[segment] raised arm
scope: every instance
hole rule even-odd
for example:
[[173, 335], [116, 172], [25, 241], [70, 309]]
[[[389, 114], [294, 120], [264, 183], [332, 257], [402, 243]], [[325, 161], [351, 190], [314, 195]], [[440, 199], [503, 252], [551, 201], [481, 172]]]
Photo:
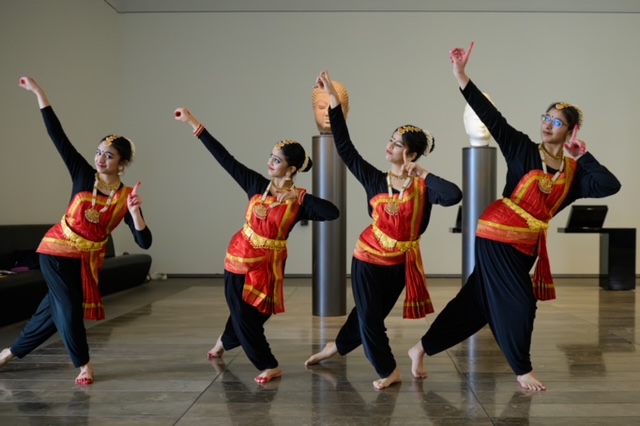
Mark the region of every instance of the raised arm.
[[19, 86], [35, 94], [44, 120], [47, 131], [55, 146], [61, 156], [71, 175], [74, 180], [79, 176], [85, 173], [92, 173], [96, 170], [79, 154], [66, 135], [59, 120], [54, 112], [44, 91], [31, 77], [24, 76], [19, 79]]
[[40, 109], [50, 106], [49, 101], [43, 89], [36, 83], [34, 79], [26, 76], [22, 76], [19, 81], [19, 86], [27, 90], [32, 92], [36, 95]]
[[263, 176], [251, 169], [245, 166], [234, 158], [220, 142], [212, 136], [202, 124], [193, 115], [187, 108], [179, 108], [174, 111], [174, 116], [176, 120], [189, 124], [192, 128], [196, 137], [198, 137], [209, 151], [220, 164], [243, 189], [250, 197], [255, 194], [264, 190], [268, 181]]

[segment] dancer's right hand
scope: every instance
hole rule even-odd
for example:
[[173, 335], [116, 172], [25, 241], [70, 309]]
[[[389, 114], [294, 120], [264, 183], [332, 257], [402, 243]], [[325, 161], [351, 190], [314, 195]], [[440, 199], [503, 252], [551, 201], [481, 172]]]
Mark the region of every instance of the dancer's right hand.
[[466, 52], [464, 48], [455, 48], [450, 51], [450, 59], [453, 66], [453, 73], [457, 80], [461, 88], [465, 87], [469, 80], [468, 76], [466, 74], [466, 65], [469, 59], [472, 50], [474, 46], [474, 42], [471, 42], [468, 50]]
[[22, 76], [19, 80], [19, 86], [29, 91], [31, 91], [35, 93], [41, 90], [40, 86], [35, 82], [35, 80], [30, 77], [26, 76]]
[[323, 70], [317, 78], [315, 83], [314, 88], [319, 88], [323, 89], [326, 93], [330, 95], [331, 99], [331, 107], [334, 108], [340, 103], [339, 95], [333, 83], [329, 74], [328, 70]]

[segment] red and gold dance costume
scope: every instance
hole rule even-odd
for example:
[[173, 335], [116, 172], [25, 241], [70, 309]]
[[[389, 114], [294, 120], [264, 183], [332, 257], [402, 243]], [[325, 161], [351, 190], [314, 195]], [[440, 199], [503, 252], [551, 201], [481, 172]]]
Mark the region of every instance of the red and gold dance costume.
[[538, 300], [548, 300], [555, 299], [555, 288], [550, 268], [550, 264], [546, 244], [547, 232], [549, 221], [563, 204], [572, 185], [577, 167], [577, 162], [573, 159], [564, 157], [565, 169], [553, 183], [549, 194], [542, 190], [549, 181], [543, 170], [532, 170], [522, 178], [509, 198], [498, 200], [491, 204], [479, 218], [476, 236], [491, 240], [509, 244], [518, 250], [529, 255], [538, 257], [534, 272], [533, 283], [534, 294]]
[[421, 318], [434, 311], [428, 291], [427, 286], [420, 247], [420, 222], [425, 205], [427, 188], [424, 179], [418, 178], [413, 178], [411, 183], [405, 191], [402, 200], [383, 192], [371, 199], [373, 223], [366, 228], [361, 234], [354, 250], [354, 257], [362, 261], [377, 265], [388, 266], [406, 263], [406, 293], [403, 308], [403, 318]]
[[251, 198], [245, 215], [246, 222], [242, 229], [233, 236], [228, 248], [225, 260], [225, 269], [232, 273], [246, 275], [243, 293], [243, 300], [265, 314], [275, 314], [284, 312], [284, 298], [283, 294], [284, 266], [287, 255], [287, 237], [294, 226], [306, 192], [304, 189], [295, 189], [299, 192], [297, 199], [278, 203], [276, 197], [257, 194]]
[[[104, 309], [98, 287], [98, 274], [103, 264], [106, 250], [106, 243], [110, 234], [124, 218], [128, 210], [127, 199], [133, 188], [123, 185], [114, 195], [111, 204], [108, 209], [101, 213], [96, 223], [92, 223], [87, 217], [89, 213], [95, 206], [92, 206], [93, 197], [91, 192], [85, 191], [80, 192], [75, 195], [61, 221], [52, 227], [46, 234], [36, 252], [56, 256], [81, 259], [84, 300], [83, 305], [85, 319], [100, 320], [105, 318]], [[96, 201], [96, 206], [103, 206], [107, 204], [108, 197], [98, 193]]]

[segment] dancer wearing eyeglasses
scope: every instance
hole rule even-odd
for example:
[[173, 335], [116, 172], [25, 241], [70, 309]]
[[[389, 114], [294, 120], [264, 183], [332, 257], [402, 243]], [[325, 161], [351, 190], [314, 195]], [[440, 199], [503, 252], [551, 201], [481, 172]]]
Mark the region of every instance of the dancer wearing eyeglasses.
[[386, 334], [385, 319], [406, 287], [403, 318], [421, 318], [434, 311], [427, 288], [420, 246], [421, 237], [428, 225], [433, 205], [451, 206], [459, 203], [463, 194], [457, 185], [435, 175], [416, 162], [422, 155], [426, 156], [434, 149], [434, 138], [430, 133], [411, 125], [401, 126], [394, 131], [386, 145], [386, 157], [390, 168], [388, 172], [379, 170], [362, 158], [351, 141], [337, 90], [326, 70], [317, 77], [317, 85], [330, 95], [329, 117], [337, 151], [351, 172], [364, 187], [368, 201], [368, 211], [374, 222], [360, 234], [352, 259], [352, 283], [355, 305], [334, 341], [327, 343], [322, 351], [311, 356], [304, 364], [313, 365], [336, 354], [345, 355], [363, 344], [366, 355], [380, 377], [372, 385], [377, 389], [382, 389], [402, 380]]
[[[582, 122], [582, 112], [578, 107], [564, 102], [553, 102], [543, 116], [540, 130], [542, 142], [537, 144], [525, 134], [511, 127], [500, 113], [467, 76], [466, 67], [473, 46], [472, 42], [468, 51], [458, 47], [450, 52], [453, 72], [463, 96], [492, 134], [507, 162], [508, 171], [502, 198], [491, 204], [479, 219], [475, 242], [475, 269], [455, 298], [450, 301], [418, 343], [409, 350], [413, 375], [418, 378], [427, 378], [427, 371], [424, 365], [424, 354], [434, 355], [464, 341], [488, 323], [497, 342], [514, 372], [518, 383], [524, 389], [537, 391], [547, 389], [534, 373], [530, 357], [530, 348], [537, 301], [555, 299], [555, 292], [546, 244], [546, 237], [550, 219], [578, 198], [602, 198], [617, 193], [621, 186], [618, 180], [587, 151], [586, 143], [576, 137]], [[532, 282], [529, 274], [537, 259]], [[565, 157], [565, 150], [572, 158]]]

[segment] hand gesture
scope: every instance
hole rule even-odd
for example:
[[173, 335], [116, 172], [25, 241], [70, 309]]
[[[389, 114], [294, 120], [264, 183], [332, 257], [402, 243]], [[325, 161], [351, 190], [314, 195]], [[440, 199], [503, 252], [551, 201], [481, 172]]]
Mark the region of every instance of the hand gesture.
[[127, 206], [129, 211], [133, 216], [138, 213], [142, 204], [142, 199], [137, 193], [138, 190], [142, 182], [137, 182], [130, 194], [128, 195], [127, 202]]
[[333, 84], [330, 76], [328, 70], [323, 70], [318, 77], [314, 86], [314, 88], [320, 88], [324, 90], [327, 94], [332, 95], [338, 96], [337, 91]]
[[29, 91], [36, 93], [40, 91], [41, 92], [42, 90], [39, 85], [35, 82], [35, 80], [30, 77], [26, 76], [24, 76], [20, 78], [19, 82], [19, 86]]
[[181, 108], [177, 108], [174, 112], [174, 117], [176, 120], [190, 124], [195, 131], [200, 125], [200, 122], [195, 118], [187, 108]]
[[423, 168], [415, 162], [409, 160], [407, 156], [408, 150], [404, 148], [403, 153], [403, 164], [401, 168], [401, 175], [407, 175], [413, 177], [418, 177], [422, 176], [426, 177], [426, 174], [428, 174], [427, 170]]
[[474, 45], [472, 41], [467, 52], [462, 48], [456, 48], [450, 51], [450, 59], [453, 65], [453, 73], [458, 81], [460, 87], [464, 89], [469, 80], [465, 70], [469, 58]]
[[572, 136], [570, 140], [564, 144], [564, 147], [571, 156], [577, 159], [583, 155], [587, 152], [586, 143], [583, 141], [578, 139], [577, 136], [579, 130], [579, 126], [575, 124], [573, 131]]

